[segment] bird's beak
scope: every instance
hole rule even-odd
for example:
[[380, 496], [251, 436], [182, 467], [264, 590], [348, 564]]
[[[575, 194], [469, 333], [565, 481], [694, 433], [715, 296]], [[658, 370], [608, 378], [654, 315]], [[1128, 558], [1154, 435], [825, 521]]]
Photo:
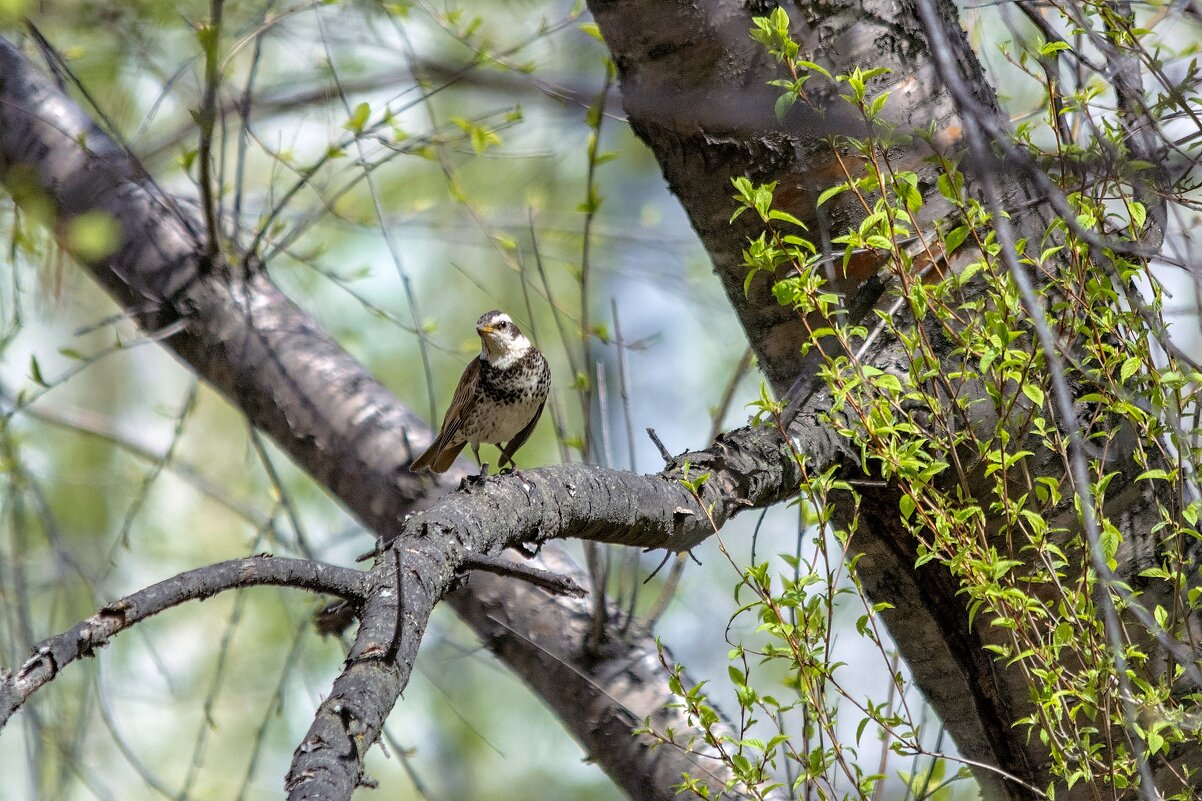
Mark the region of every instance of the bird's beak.
[[487, 325], [477, 326], [477, 330], [479, 334], [491, 334], [496, 330], [491, 326]]

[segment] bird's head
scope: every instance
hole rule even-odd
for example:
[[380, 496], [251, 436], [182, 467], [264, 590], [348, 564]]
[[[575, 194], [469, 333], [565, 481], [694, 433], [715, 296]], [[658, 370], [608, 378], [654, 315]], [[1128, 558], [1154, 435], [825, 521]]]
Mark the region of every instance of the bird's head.
[[498, 310], [493, 310], [485, 314], [478, 320], [476, 328], [482, 343], [481, 358], [497, 369], [506, 369], [526, 354], [531, 347], [531, 343], [522, 333], [508, 315]]

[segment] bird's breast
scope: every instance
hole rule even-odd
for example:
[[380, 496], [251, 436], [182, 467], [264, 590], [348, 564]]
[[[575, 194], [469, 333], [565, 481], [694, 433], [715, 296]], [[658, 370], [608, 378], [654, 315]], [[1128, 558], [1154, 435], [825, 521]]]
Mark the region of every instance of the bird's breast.
[[481, 367], [478, 389], [480, 396], [477, 403], [473, 404], [471, 419], [465, 420], [462, 433], [468, 441], [495, 443], [509, 440], [528, 424], [547, 397], [550, 380], [549, 368], [540, 353], [534, 352], [505, 369], [499, 369], [486, 362]]

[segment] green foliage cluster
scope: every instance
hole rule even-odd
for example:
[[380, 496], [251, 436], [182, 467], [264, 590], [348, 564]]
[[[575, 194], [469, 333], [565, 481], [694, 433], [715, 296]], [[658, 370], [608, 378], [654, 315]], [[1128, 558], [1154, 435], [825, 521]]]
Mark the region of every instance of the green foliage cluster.
[[[752, 35], [787, 67], [777, 114], [809, 101], [804, 87], [817, 76], [837, 86], [871, 131], [864, 137], [831, 137], [832, 152], [859, 156], [858, 168], [841, 158], [846, 179], [821, 193], [818, 206], [848, 192], [863, 210], [859, 225], [832, 239], [842, 249], [842, 266], [863, 252], [875, 255], [891, 279], [891, 303], [878, 303], [871, 317], [852, 320], [842, 298], [827, 285], [838, 252], [826, 254], [801, 220], [773, 205], [774, 185], [735, 179], [736, 215], [757, 214], [764, 230], [744, 251], [748, 284], [765, 274], [778, 301], [796, 311], [809, 332], [830, 400], [825, 420], [859, 450], [864, 477], [808, 472], [801, 488], [815, 556], [784, 555], [786, 574], [774, 577], [770, 562], [745, 569], [735, 592], [745, 601], [737, 614], [758, 620], [755, 645], [738, 641], [731, 652], [730, 680], [743, 713], [736, 732], [720, 731], [705, 690], [678, 681], [674, 689], [739, 782], [762, 798], [790, 776], [789, 792], [815, 798], [878, 798], [886, 775], [865, 769], [857, 756], [866, 728], [898, 756], [928, 755], [929, 769], [900, 776], [916, 798], [944, 797], [948, 789], [941, 781], [955, 758], [943, 758], [906, 700], [906, 684], [880, 635], [880, 606], [869, 601], [855, 576], [860, 494], [874, 484], [896, 489], [901, 527], [919, 544], [917, 566], [935, 562], [954, 577], [971, 623], [1002, 670], [1030, 686], [1029, 707], [1019, 724], [1042, 746], [1053, 782], [1033, 790], [1051, 798], [1082, 783], [1092, 785], [1095, 798], [1133, 788], [1140, 782], [1140, 759], [1149, 759], [1172, 776], [1161, 790], [1166, 798], [1185, 799], [1195, 776], [1170, 762], [1182, 746], [1196, 747], [1201, 696], [1172, 691], [1189, 668], [1189, 657], [1165, 664], [1152, 658], [1153, 647], [1188, 653], [1190, 620], [1202, 611], [1196, 556], [1200, 544], [1195, 427], [1202, 370], [1170, 342], [1164, 320], [1165, 286], [1138, 247], [1148, 212], [1138, 197], [1143, 163], [1089, 184], [1067, 163], [1086, 155], [1066, 149], [1042, 152], [1035, 143], [1036, 125], [1021, 126], [1015, 140], [1049, 170], [1075, 216], [1043, 224], [1009, 251], [998, 233], [997, 213], [966, 189], [965, 176], [953, 157], [930, 146], [940, 197], [953, 211], [936, 226], [919, 221], [924, 200], [916, 173], [894, 169], [888, 155], [896, 148], [922, 146], [935, 132], [901, 133], [881, 118], [889, 92], [873, 90], [871, 70], [836, 75], [800, 58], [782, 10], [757, 20]], [[850, 696], [830, 646], [839, 609], [861, 608], [855, 630], [881, 652], [894, 680], [882, 702]], [[1150, 531], [1123, 530], [1118, 516], [1150, 504], [1157, 521]], [[755, 405], [762, 423], [782, 427], [784, 406], [765, 395]], [[1098, 152], [1123, 150], [1120, 128], [1105, 128], [1108, 138], [1092, 145]], [[1036, 313], [1022, 299], [1020, 277], [1036, 287]], [[1121, 571], [1120, 551], [1152, 554]], [[1085, 459], [1088, 485], [1074, 483], [1073, 460]], [[890, 348], [889, 368], [873, 365], [874, 348]], [[1058, 106], [1050, 86], [1047, 123], [1054, 130]], [[1074, 413], [1069, 420], [1057, 395], [1066, 386]], [[838, 718], [851, 716], [856, 738], [849, 742]], [[1100, 527], [1095, 543], [1085, 522], [1096, 515]], [[691, 778], [683, 786], [707, 798], [704, 788]], [[1108, 623], [1108, 607], [1118, 610], [1122, 623]]]

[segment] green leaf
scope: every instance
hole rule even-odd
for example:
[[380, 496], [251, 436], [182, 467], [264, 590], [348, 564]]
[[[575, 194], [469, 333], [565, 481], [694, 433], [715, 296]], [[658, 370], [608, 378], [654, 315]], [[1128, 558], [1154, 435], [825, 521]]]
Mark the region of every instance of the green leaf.
[[344, 129], [357, 133], [362, 133], [371, 111], [369, 103], [364, 102], [357, 105], [349, 119], [343, 125]]
[[1125, 360], [1120, 370], [1120, 381], [1125, 384], [1142, 366], [1142, 360], [1138, 357], [1132, 356]]
[[44, 378], [38, 361], [36, 356], [31, 355], [30, 360], [30, 372], [32, 380], [39, 385], [43, 387], [48, 387], [49, 385]]
[[881, 110], [889, 98], [889, 92], [882, 92], [871, 101], [868, 106], [867, 113], [870, 118], [874, 118], [879, 115]]
[[27, 7], [31, 5], [30, 0], [0, 0], [0, 24], [7, 26], [14, 26], [19, 24], [27, 14]]
[[800, 60], [794, 65], [800, 69], [804, 69], [819, 73], [828, 79], [833, 80], [832, 74], [827, 70], [821, 66], [813, 62], [804, 60]]
[[122, 242], [122, 232], [119, 224], [115, 218], [106, 212], [96, 210], [83, 213], [70, 219], [66, 227], [66, 242], [72, 253], [85, 262], [97, 262], [113, 254]]
[[829, 199], [843, 192], [848, 191], [850, 187], [846, 183], [842, 183], [828, 188], [821, 192], [817, 200], [816, 206], [820, 207]]
[[1049, 56], [1061, 51], [1071, 49], [1070, 45], [1066, 42], [1062, 40], [1061, 41], [1051, 42], [1044, 45], [1040, 48], [1039, 52], [1041, 56]]
[[186, 172], [190, 171], [195, 161], [198, 154], [198, 150], [194, 148], [187, 148], [182, 151], [177, 160], [183, 170]]
[[968, 235], [969, 231], [968, 226], [958, 226], [952, 230], [944, 237], [945, 247], [945, 252], [950, 254], [956, 250], [964, 242]]
[[580, 24], [578, 27], [582, 32], [600, 42], [604, 43], [604, 39], [596, 22], [586, 22]]
[[1022, 386], [1022, 391], [1025, 396], [1031, 400], [1036, 407], [1042, 407], [1045, 399], [1045, 394], [1042, 388], [1035, 384], [1031, 383], [1024, 383]]
[[777, 100], [774, 106], [774, 114], [778, 120], [783, 120], [787, 113], [796, 102], [798, 96], [790, 91], [781, 95]]
[[807, 226], [793, 215], [787, 212], [776, 209], [769, 211], [768, 219], [772, 220], [788, 222], [805, 230]]
[[1144, 204], [1133, 201], [1129, 203], [1129, 208], [1133, 227], [1140, 229], [1144, 227], [1146, 221], [1147, 211]]

